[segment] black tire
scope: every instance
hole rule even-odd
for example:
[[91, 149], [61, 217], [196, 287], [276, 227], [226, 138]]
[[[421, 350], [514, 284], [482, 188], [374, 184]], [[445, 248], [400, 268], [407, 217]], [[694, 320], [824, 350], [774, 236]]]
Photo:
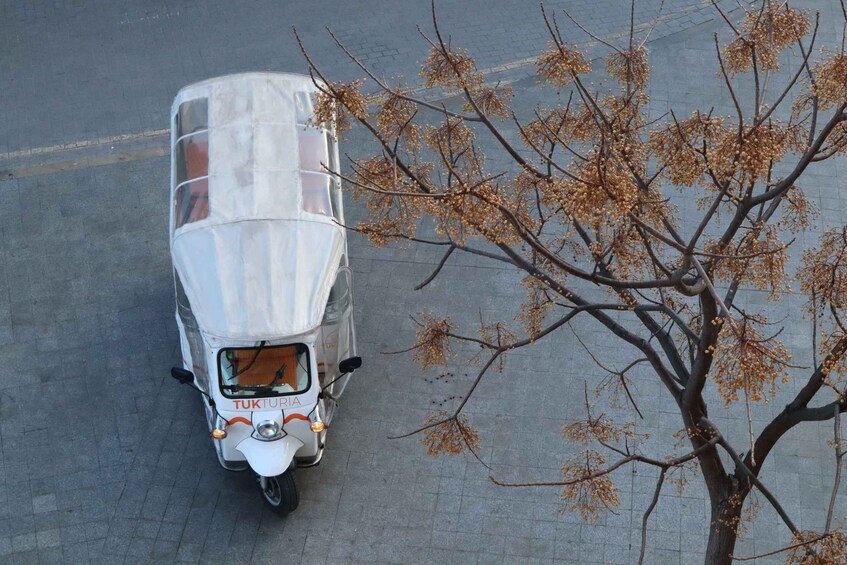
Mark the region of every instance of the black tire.
[[284, 516], [295, 510], [299, 504], [299, 493], [294, 476], [293, 469], [290, 469], [283, 474], [273, 477], [267, 477], [266, 482], [267, 487], [263, 489], [261, 479], [259, 483], [259, 488], [263, 498], [271, 510], [280, 515]]

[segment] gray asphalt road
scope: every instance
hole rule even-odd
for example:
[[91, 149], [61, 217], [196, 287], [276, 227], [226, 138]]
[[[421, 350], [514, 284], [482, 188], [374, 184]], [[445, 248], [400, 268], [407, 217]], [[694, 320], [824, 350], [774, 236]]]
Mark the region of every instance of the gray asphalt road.
[[[184, 85], [208, 77], [248, 70], [307, 71], [305, 62], [296, 46], [291, 28], [296, 25], [320, 64], [333, 76], [348, 79], [358, 75], [332, 43], [324, 28], [329, 25], [359, 58], [387, 77], [402, 75], [415, 82], [417, 61], [426, 56], [426, 45], [415, 26], [430, 32], [430, 3], [425, 0], [286, 1], [274, 0], [158, 0], [138, 1], [88, 0], [58, 1], [4, 0], [0, 9], [0, 124], [0, 153], [169, 127], [166, 115], [174, 93]], [[489, 68], [534, 57], [547, 41], [538, 2], [522, 0], [447, 0], [437, 3], [445, 32], [479, 58], [480, 68]], [[547, 9], [557, 12], [565, 37], [580, 44], [590, 40], [561, 13], [565, 9], [599, 37], [613, 37], [629, 29], [629, 4], [623, 0], [554, 0], [546, 3]], [[661, 0], [639, 0], [636, 24], [644, 28], [656, 23], [655, 38], [712, 18], [714, 13], [708, 0], [666, 0], [660, 12]]]

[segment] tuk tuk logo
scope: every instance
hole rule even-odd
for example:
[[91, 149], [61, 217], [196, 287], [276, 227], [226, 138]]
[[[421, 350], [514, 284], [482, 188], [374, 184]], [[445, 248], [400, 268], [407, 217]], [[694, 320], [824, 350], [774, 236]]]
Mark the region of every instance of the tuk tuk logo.
[[235, 409], [251, 410], [255, 410], [281, 408], [301, 406], [300, 398], [296, 397], [276, 397], [261, 399], [234, 399]]
[[[302, 420], [308, 422], [310, 421], [309, 417], [305, 415], [298, 413], [292, 413], [285, 417], [282, 424], [287, 424], [293, 420]], [[238, 416], [240, 417], [235, 417], [228, 420], [227, 427], [236, 423], [242, 423], [251, 426], [253, 425], [251, 421], [245, 418]]]

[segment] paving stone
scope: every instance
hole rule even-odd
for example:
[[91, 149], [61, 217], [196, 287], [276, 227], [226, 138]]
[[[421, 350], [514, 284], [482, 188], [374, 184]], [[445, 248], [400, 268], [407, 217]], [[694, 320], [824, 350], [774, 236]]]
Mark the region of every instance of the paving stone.
[[12, 551], [15, 553], [25, 552], [33, 550], [37, 546], [36, 535], [33, 533], [26, 533], [12, 536], [11, 541]]

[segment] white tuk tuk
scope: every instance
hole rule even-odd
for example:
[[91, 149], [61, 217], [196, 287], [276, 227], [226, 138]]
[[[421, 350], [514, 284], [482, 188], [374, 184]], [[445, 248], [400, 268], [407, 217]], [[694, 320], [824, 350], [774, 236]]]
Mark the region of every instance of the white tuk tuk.
[[336, 402], [352, 372], [362, 364], [356, 353], [351, 281], [339, 180], [326, 170], [337, 171], [338, 149], [330, 130], [308, 126], [315, 87], [308, 76], [274, 73], [248, 73], [215, 78], [188, 86], [179, 91], [172, 106], [170, 239], [183, 367], [171, 370], [174, 378], [202, 392], [208, 424], [220, 464], [229, 471], [254, 470], [266, 502], [282, 515], [296, 509], [299, 499], [292, 468], [319, 464]]

